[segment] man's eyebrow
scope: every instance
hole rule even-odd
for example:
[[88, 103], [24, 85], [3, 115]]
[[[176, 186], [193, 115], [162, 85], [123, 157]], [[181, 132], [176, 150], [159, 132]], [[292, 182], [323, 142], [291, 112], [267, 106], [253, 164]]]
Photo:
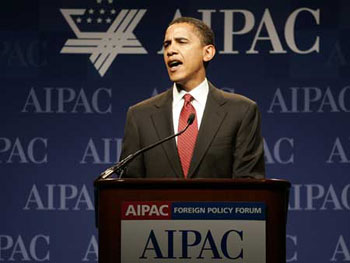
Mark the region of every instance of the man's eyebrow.
[[[182, 41], [189, 41], [189, 39], [185, 37], [175, 37], [175, 41], [179, 42]], [[163, 45], [169, 44], [171, 41], [170, 39], [166, 39], [163, 41]]]
[[184, 37], [176, 37], [175, 40], [177, 41], [186, 40], [190, 40], [188, 38]]

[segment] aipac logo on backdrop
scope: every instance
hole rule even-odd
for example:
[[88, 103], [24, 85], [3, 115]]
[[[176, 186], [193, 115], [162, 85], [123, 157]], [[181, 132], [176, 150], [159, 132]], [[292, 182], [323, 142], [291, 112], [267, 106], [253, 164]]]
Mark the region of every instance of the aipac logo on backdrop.
[[64, 46], [61, 50], [61, 53], [68, 54], [90, 54], [90, 60], [98, 71], [101, 77], [103, 77], [118, 54], [147, 54], [147, 52], [143, 47], [136, 37], [133, 32], [146, 12], [146, 9], [123, 9], [118, 13], [113, 4], [113, 0], [104, 1], [100, 0], [96, 0], [95, 6], [90, 6], [84, 9], [61, 9], [63, 16], [75, 34], [76, 38], [67, 40]]

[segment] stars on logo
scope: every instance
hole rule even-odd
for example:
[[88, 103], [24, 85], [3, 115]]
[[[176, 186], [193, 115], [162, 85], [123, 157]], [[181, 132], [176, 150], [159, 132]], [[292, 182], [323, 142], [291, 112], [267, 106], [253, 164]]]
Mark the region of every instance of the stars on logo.
[[94, 10], [93, 8], [89, 8], [82, 16], [76, 16], [75, 20], [77, 24], [81, 24], [85, 22], [88, 24], [96, 23], [101, 25], [102, 24], [111, 24], [116, 15], [116, 11], [114, 8], [110, 10], [107, 9], [107, 10], [103, 8], [98, 10]]
[[[106, 1], [110, 4], [114, 4], [113, 3], [114, 0], [108, 0]], [[102, 0], [96, 0], [97, 3], [100, 4], [102, 3]]]
[[117, 14], [117, 13], [116, 9], [112, 6], [109, 8], [105, 7], [107, 6], [102, 4], [107, 1], [109, 4], [113, 4], [113, 0], [96, 0], [97, 3], [103, 5], [103, 8], [99, 8], [97, 7], [93, 8], [91, 7], [87, 9], [86, 10], [83, 14], [80, 14], [80, 16], [76, 16], [75, 19], [76, 23], [79, 24], [84, 25], [84, 22], [88, 24], [97, 24], [101, 26], [104, 24], [111, 24], [112, 22], [115, 18]]

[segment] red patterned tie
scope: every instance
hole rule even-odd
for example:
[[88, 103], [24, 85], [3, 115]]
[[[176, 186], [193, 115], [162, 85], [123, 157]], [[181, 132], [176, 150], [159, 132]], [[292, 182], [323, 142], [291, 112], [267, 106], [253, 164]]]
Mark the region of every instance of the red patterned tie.
[[[186, 179], [189, 169], [198, 132], [197, 116], [193, 123], [183, 134], [179, 136], [177, 142], [178, 152], [180, 159], [184, 176]], [[196, 115], [195, 109], [191, 103], [193, 97], [189, 94], [185, 94], [183, 98], [184, 98], [185, 102], [180, 114], [178, 132], [186, 127], [188, 118], [189, 118], [190, 114], [194, 113]]]

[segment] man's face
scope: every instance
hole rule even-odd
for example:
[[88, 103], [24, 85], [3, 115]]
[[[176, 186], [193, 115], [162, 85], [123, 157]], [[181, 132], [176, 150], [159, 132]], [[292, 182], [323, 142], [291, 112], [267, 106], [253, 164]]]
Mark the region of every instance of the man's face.
[[203, 81], [205, 77], [205, 68], [203, 63], [206, 59], [206, 46], [203, 45], [198, 35], [196, 33], [193, 25], [186, 23], [178, 23], [170, 26], [165, 33], [164, 44], [164, 59], [170, 79], [174, 82], [181, 85], [186, 89], [191, 89], [195, 87]]

